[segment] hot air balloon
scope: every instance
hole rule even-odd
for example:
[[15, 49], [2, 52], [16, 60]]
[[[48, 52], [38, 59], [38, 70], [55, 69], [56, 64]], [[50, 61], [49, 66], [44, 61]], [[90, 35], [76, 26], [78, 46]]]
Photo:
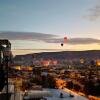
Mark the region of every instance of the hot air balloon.
[[63, 46], [63, 43], [61, 43], [61, 46]]
[[61, 42], [61, 46], [63, 46], [66, 42], [67, 44], [67, 37], [65, 35], [63, 42], [62, 44]]
[[67, 37], [64, 37], [64, 43], [67, 43]]

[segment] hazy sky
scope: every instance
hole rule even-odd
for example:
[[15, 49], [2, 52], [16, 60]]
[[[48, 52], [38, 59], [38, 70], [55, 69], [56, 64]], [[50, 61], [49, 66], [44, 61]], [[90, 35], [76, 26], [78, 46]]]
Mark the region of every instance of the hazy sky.
[[[10, 40], [12, 44], [12, 49], [36, 49], [35, 51], [37, 51], [37, 49], [42, 49], [42, 50], [46, 49], [47, 51], [51, 50], [54, 51], [62, 49], [63, 50], [89, 50], [100, 49], [100, 0], [0, 0], [0, 38], [5, 38], [10, 39]], [[69, 42], [62, 47], [60, 45], [63, 40], [64, 35], [65, 36], [67, 36]], [[26, 52], [24, 53], [34, 52], [31, 50], [22, 50], [18, 51], [14, 50], [14, 53], [19, 54], [17, 53]]]

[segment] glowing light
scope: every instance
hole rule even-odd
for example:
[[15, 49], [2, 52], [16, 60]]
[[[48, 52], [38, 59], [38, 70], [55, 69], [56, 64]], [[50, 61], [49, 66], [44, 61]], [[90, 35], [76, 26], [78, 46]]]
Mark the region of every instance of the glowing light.
[[80, 59], [80, 63], [83, 64], [84, 63], [84, 59]]
[[96, 66], [100, 66], [100, 60], [97, 60], [96, 64], [98, 65]]
[[53, 62], [53, 65], [57, 65], [58, 63], [57, 59], [56, 61], [55, 59]]
[[17, 70], [21, 70], [21, 67], [20, 66], [16, 66], [15, 70], [16, 69]]
[[50, 65], [50, 61], [48, 60], [43, 60], [42, 64], [44, 65], [42, 66], [49, 66]]

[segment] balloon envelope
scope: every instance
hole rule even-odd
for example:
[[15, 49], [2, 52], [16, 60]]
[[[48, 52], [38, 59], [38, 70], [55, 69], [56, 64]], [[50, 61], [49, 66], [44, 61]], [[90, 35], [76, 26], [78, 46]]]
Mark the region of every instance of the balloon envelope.
[[67, 37], [64, 37], [64, 43], [68, 42], [67, 41]]

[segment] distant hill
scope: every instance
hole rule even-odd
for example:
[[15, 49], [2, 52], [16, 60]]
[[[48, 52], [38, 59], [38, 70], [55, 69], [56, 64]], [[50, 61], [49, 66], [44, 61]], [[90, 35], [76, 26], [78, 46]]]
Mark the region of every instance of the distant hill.
[[31, 62], [34, 58], [38, 60], [43, 59], [53, 59], [62, 60], [64, 59], [68, 60], [66, 59], [70, 60], [83, 58], [84, 59], [91, 60], [96, 59], [100, 59], [100, 50], [90, 50], [86, 51], [69, 51], [55, 52], [48, 52], [36, 53], [32, 54], [20, 55], [16, 55], [14, 59], [16, 61], [21, 61], [22, 60]]

